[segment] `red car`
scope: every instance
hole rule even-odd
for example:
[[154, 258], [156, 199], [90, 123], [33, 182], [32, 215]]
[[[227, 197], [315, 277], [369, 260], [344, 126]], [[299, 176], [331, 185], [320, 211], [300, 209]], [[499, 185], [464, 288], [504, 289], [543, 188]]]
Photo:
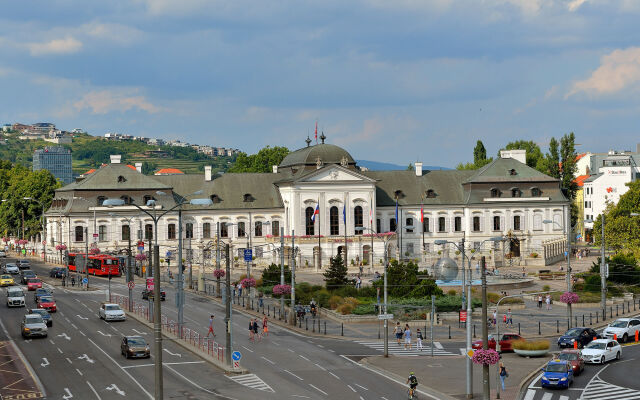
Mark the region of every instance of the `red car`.
[[37, 308], [42, 309], [44, 309], [50, 312], [56, 312], [57, 310], [57, 306], [55, 301], [52, 296], [40, 296], [38, 302]]
[[27, 287], [29, 291], [33, 291], [39, 288], [42, 288], [42, 281], [39, 279], [29, 279], [27, 282]]
[[[513, 351], [512, 342], [518, 340], [524, 340], [524, 338], [517, 334], [508, 333], [503, 335], [500, 341], [500, 351], [503, 352]], [[493, 335], [488, 336], [489, 341], [488, 342], [489, 348], [495, 350], [496, 348], [496, 341]], [[472, 348], [477, 350], [478, 349], [482, 349], [483, 344], [482, 340], [472, 342]]]
[[585, 362], [580, 351], [572, 349], [566, 349], [553, 358], [556, 359], [563, 360], [568, 362], [572, 365], [574, 375], [580, 374], [584, 369]]

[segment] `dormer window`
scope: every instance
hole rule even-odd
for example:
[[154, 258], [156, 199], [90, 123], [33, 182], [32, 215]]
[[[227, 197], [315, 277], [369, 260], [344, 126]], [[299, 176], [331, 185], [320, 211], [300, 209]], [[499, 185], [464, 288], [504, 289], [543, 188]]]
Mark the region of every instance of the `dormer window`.
[[511, 197], [517, 198], [515, 197], [521, 197], [521, 192], [519, 188], [512, 188], [511, 191]]
[[402, 197], [403, 197], [403, 193], [402, 190], [397, 190], [394, 192], [394, 196], [397, 200], [398, 199]]
[[436, 194], [434, 190], [430, 189], [426, 191], [426, 197], [429, 198], [435, 198], [436, 196]]
[[221, 202], [222, 201], [220, 197], [216, 194], [214, 194], [210, 196], [212, 203], [217, 204]]
[[99, 196], [97, 199], [97, 206], [102, 206], [104, 202], [107, 198], [104, 196]]
[[132, 199], [131, 197], [127, 195], [124, 195], [119, 198], [122, 200], [123, 200], [125, 205], [129, 205], [133, 203]]
[[500, 190], [497, 188], [492, 188], [490, 192], [490, 196], [493, 198], [497, 198], [500, 197]]
[[157, 200], [152, 196], [150, 195], [146, 195], [143, 197], [143, 201], [145, 205], [149, 203], [149, 201], [153, 200], [153, 201]]
[[255, 200], [251, 194], [249, 193], [247, 193], [243, 195], [243, 201], [246, 202], [251, 202]]
[[509, 171], [509, 175], [513, 176], [517, 175], [517, 171], [514, 169], [510, 169]]
[[126, 182], [126, 178], [123, 176], [118, 176], [117, 181], [118, 183], [122, 183]]
[[531, 189], [531, 196], [534, 197], [540, 197], [542, 192], [541, 191], [539, 188], [535, 187], [534, 187], [532, 188]]

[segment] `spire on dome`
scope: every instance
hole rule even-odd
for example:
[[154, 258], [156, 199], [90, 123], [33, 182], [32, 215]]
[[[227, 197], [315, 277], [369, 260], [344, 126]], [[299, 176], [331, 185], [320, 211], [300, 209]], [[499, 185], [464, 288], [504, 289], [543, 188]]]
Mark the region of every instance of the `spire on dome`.
[[326, 135], [325, 137], [324, 132], [322, 132], [320, 137], [322, 145], [323, 144], [325, 143]]

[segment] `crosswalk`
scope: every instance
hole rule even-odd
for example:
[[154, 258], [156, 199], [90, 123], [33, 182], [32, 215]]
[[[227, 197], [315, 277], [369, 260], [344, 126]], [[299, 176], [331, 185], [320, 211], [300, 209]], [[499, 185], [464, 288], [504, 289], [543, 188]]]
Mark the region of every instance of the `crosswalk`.
[[275, 391], [271, 387], [255, 374], [242, 374], [244, 375], [227, 376], [232, 380], [237, 383], [250, 388], [274, 393]]
[[629, 400], [636, 399], [640, 399], [640, 391], [611, 384], [597, 377], [595, 377], [587, 386], [584, 391], [581, 398], [585, 400], [608, 399], [614, 400], [621, 399]]
[[[523, 399], [524, 400], [569, 400], [569, 396], [565, 395], [561, 395], [556, 393], [542, 391], [538, 391], [533, 389], [528, 389]], [[540, 392], [541, 396], [535, 396]]]
[[[427, 342], [423, 342], [423, 347], [422, 351], [418, 350], [415, 343], [412, 343], [412, 350], [405, 349], [403, 344], [399, 346], [398, 343], [390, 342], [388, 346], [389, 354], [400, 356], [431, 356], [430, 344]], [[382, 352], [384, 351], [384, 342], [357, 341], [357, 343]], [[457, 354], [444, 350], [442, 344], [434, 341], [434, 355], [443, 356], [452, 356]]]

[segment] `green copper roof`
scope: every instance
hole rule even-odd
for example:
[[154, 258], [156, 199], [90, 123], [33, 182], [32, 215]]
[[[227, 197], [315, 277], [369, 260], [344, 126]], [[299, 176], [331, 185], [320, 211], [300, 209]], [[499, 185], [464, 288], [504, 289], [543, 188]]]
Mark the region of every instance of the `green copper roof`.
[[344, 157], [349, 165], [355, 165], [355, 161], [347, 151], [338, 146], [330, 144], [318, 144], [297, 150], [288, 154], [279, 165], [279, 167], [286, 167], [308, 165], [316, 165], [318, 158], [324, 164], [340, 164]]

